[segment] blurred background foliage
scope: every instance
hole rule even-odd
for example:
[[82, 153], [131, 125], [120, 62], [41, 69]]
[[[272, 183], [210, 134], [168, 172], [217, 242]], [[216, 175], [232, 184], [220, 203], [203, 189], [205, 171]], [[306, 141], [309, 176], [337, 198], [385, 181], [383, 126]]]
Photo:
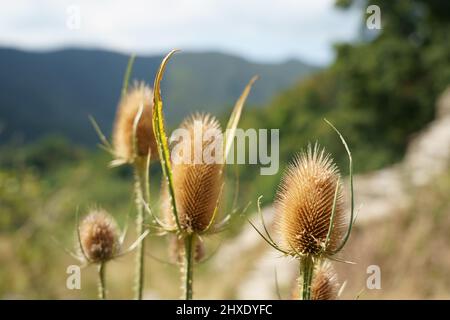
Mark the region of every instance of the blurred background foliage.
[[[362, 17], [361, 38], [357, 43], [336, 44], [336, 60], [328, 67], [280, 94], [262, 110], [252, 109], [245, 114], [243, 126], [247, 128], [280, 128], [280, 151], [281, 167], [310, 142], [318, 141], [332, 153], [341, 168], [346, 168], [346, 156], [336, 136], [324, 122], [322, 118], [327, 118], [344, 134], [352, 149], [356, 172], [374, 170], [401, 160], [407, 145], [412, 136], [434, 118], [434, 107], [436, 99], [450, 82], [450, 4], [442, 1], [419, 1], [402, 0], [398, 1], [338, 1], [337, 5], [345, 9], [352, 5], [361, 7], [361, 13], [370, 4], [381, 6], [382, 30], [369, 30], [365, 28], [366, 16]], [[278, 179], [271, 177], [258, 177], [267, 183], [254, 183], [260, 191], [261, 185], [265, 186], [262, 192], [269, 202]], [[254, 179], [256, 169], [246, 168], [243, 179]]]
[[[364, 172], [378, 169], [401, 160], [408, 142], [414, 134], [434, 118], [436, 98], [450, 82], [450, 2], [433, 0], [365, 1], [340, 0], [336, 4], [344, 10], [351, 6], [360, 6], [362, 14], [370, 3], [382, 7], [382, 30], [368, 30], [362, 24], [360, 40], [354, 43], [336, 44], [336, 60], [329, 66], [277, 94], [267, 105], [245, 109], [242, 120], [242, 128], [280, 128], [280, 172], [273, 176], [260, 176], [258, 166], [247, 165], [239, 167], [239, 181], [238, 204], [240, 209], [253, 200], [252, 213], [256, 198], [262, 194], [264, 203], [271, 203], [280, 177], [287, 162], [310, 142], [318, 141], [332, 153], [343, 172], [347, 173], [346, 155], [337, 137], [322, 119], [327, 118], [342, 131], [352, 149], [356, 172]], [[3, 143], [0, 148], [0, 297], [51, 298], [71, 297], [90, 298], [95, 297], [95, 274], [83, 280], [84, 291], [69, 292], [64, 288], [66, 266], [75, 262], [62, 248], [73, 248], [76, 207], [82, 215], [90, 206], [99, 205], [110, 211], [123, 226], [128, 215], [134, 216], [130, 168], [107, 168], [110, 157], [103, 152], [77, 145], [61, 136], [50, 136], [24, 146], [13, 141]], [[437, 212], [428, 217], [443, 229], [440, 234], [450, 234], [450, 225], [441, 222], [443, 209], [447, 210], [450, 187], [447, 180], [443, 179], [438, 185], [428, 188], [428, 197], [415, 207], [414, 211], [400, 216], [403, 228], [407, 231], [411, 215], [422, 210]], [[154, 261], [150, 267], [159, 270], [164, 283], [152, 283], [163, 297], [177, 297], [176, 269]], [[116, 292], [117, 298], [131, 296], [132, 267], [120, 262], [115, 270], [124, 274], [123, 279], [112, 283], [111, 292]], [[157, 209], [160, 173], [159, 164], [152, 166], [152, 205]], [[164, 239], [151, 238], [152, 254], [164, 256], [167, 243]], [[235, 191], [235, 170], [228, 170], [228, 211]], [[231, 231], [219, 237], [227, 237], [234, 233], [244, 221], [238, 218]], [[402, 240], [396, 234], [397, 230], [387, 231], [393, 242]], [[201, 277], [214, 279], [205, 265]], [[228, 112], [223, 111], [219, 115], [225, 124]], [[207, 296], [207, 289], [200, 287], [199, 291]], [[150, 274], [149, 283], [156, 277]], [[231, 106], [235, 96], [229, 98]], [[411, 242], [420, 245], [417, 239]]]

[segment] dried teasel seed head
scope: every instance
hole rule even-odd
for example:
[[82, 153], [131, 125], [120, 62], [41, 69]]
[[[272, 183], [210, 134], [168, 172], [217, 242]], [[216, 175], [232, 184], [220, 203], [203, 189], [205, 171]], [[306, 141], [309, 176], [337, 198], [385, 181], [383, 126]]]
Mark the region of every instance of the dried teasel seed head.
[[[338, 298], [339, 286], [337, 275], [333, 267], [330, 262], [326, 261], [322, 261], [317, 263], [314, 268], [313, 277], [311, 284], [311, 300], [335, 300]], [[299, 285], [298, 281], [295, 281], [292, 292], [292, 299], [296, 300], [300, 299]], [[300, 288], [302, 285], [302, 278], [300, 278]]]
[[[223, 179], [222, 174], [222, 164], [215, 162], [209, 162], [202, 159], [199, 161], [195, 161], [195, 153], [201, 149], [200, 155], [206, 154], [205, 150], [212, 150], [212, 155], [216, 149], [222, 148], [222, 138], [202, 139], [202, 133], [211, 132], [221, 132], [219, 122], [212, 116], [205, 114], [195, 114], [183, 121], [180, 128], [186, 130], [189, 134], [186, 138], [190, 139], [190, 157], [183, 155], [183, 161], [179, 161], [172, 163], [173, 179], [175, 187], [175, 196], [180, 225], [184, 231], [198, 233], [204, 231], [208, 226], [212, 218], [219, 197]], [[169, 221], [173, 224], [173, 216], [171, 213]], [[167, 208], [170, 213], [170, 206], [163, 204]], [[200, 146], [194, 146], [200, 140]], [[189, 144], [184, 148], [189, 150]], [[170, 197], [166, 196], [166, 203]]]
[[311, 300], [336, 300], [338, 296], [339, 289], [339, 285], [336, 272], [332, 266], [327, 260], [323, 262], [318, 264], [315, 268], [311, 285]]
[[133, 162], [135, 154], [134, 137], [134, 123], [141, 106], [143, 105], [143, 111], [136, 129], [136, 156], [141, 157], [146, 157], [150, 149], [152, 159], [158, 158], [157, 146], [153, 131], [152, 118], [153, 99], [153, 94], [151, 89], [143, 83], [136, 82], [122, 98], [119, 104], [113, 129], [113, 142], [114, 154], [117, 160], [124, 162]]
[[[172, 262], [177, 263], [183, 263], [185, 248], [184, 240], [174, 234], [170, 239], [170, 244], [169, 248], [170, 258]], [[205, 255], [205, 249], [204, 242], [197, 238], [195, 242], [194, 253], [193, 257], [195, 262], [198, 263], [204, 259]]]
[[314, 148], [309, 145], [307, 151], [297, 155], [293, 163], [287, 168], [277, 193], [276, 202], [276, 227], [281, 240], [280, 247], [293, 256], [300, 254], [318, 255], [322, 253], [332, 253], [340, 244], [346, 231], [346, 222], [343, 204], [341, 184], [338, 189], [333, 228], [330, 236], [328, 245], [325, 245], [331, 219], [334, 198], [337, 185], [340, 177], [338, 169], [328, 154], [316, 144]]
[[112, 217], [103, 209], [95, 209], [90, 212], [83, 220], [80, 225], [80, 241], [82, 252], [89, 261], [94, 262], [105, 262], [113, 258], [120, 249], [118, 228], [116, 223]]

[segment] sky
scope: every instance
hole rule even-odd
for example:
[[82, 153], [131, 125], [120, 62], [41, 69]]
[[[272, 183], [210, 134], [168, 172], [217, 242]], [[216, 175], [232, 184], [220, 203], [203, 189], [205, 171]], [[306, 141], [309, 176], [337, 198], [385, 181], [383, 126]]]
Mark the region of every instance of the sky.
[[161, 54], [175, 48], [185, 51], [218, 51], [235, 54], [253, 61], [264, 62], [278, 62], [290, 59], [298, 59], [317, 65], [325, 65], [331, 62], [333, 58], [332, 43], [356, 40], [361, 13], [355, 9], [348, 11], [343, 11], [333, 7], [334, 0], [134, 0], [15, 0], [2, 3], [0, 11], [0, 46], [13, 47], [31, 50], [49, 50], [68, 47], [102, 48], [126, 53], [149, 54]]

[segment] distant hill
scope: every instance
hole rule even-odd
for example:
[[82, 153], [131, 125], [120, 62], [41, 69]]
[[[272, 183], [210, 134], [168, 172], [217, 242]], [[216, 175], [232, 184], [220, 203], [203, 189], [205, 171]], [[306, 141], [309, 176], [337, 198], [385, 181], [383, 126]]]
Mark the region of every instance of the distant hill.
[[[122, 79], [129, 56], [112, 52], [96, 50], [69, 49], [45, 53], [19, 51], [14, 49], [0, 48], [0, 142], [13, 138], [22, 139], [26, 142], [48, 134], [60, 134], [78, 143], [93, 144], [97, 139], [87, 117], [91, 113], [108, 134], [110, 131], [120, 93]], [[313, 72], [316, 68], [295, 60], [279, 64], [265, 64], [253, 63], [238, 57], [219, 53], [180, 53], [170, 62], [163, 84], [163, 91], [169, 124], [175, 124], [192, 110], [204, 110], [220, 115], [233, 104], [248, 80], [256, 73], [261, 77], [255, 86], [248, 101], [249, 105], [260, 105], [266, 103], [278, 92], [289, 87], [295, 82]], [[163, 56], [150, 56], [148, 57], [137, 57], [132, 78], [152, 83], [157, 68]]]

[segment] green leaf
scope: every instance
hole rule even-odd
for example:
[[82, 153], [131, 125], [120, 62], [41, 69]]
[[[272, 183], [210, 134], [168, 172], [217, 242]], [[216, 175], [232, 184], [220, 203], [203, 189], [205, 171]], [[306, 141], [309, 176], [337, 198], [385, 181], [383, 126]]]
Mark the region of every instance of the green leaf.
[[179, 50], [173, 50], [167, 54], [161, 63], [154, 81], [153, 112], [152, 118], [154, 134], [157, 142], [160, 161], [162, 168], [163, 174], [168, 184], [169, 193], [171, 200], [172, 209], [177, 227], [180, 232], [182, 231], [180, 224], [176, 206], [175, 196], [171, 164], [170, 159], [170, 155], [167, 136], [165, 131], [164, 122], [164, 118], [162, 110], [163, 104], [160, 86], [168, 60], [170, 59], [172, 55]]
[[121, 94], [121, 98], [123, 98], [126, 94], [128, 90], [129, 81], [131, 74], [135, 58], [135, 56], [136, 55], [132, 54], [129, 59], [123, 81]]
[[247, 85], [239, 98], [236, 102], [226, 127], [225, 146], [224, 158], [225, 162], [227, 158], [232, 145], [236, 129], [239, 122], [243, 107], [252, 87], [254, 83], [258, 78], [258, 76], [253, 76]]

